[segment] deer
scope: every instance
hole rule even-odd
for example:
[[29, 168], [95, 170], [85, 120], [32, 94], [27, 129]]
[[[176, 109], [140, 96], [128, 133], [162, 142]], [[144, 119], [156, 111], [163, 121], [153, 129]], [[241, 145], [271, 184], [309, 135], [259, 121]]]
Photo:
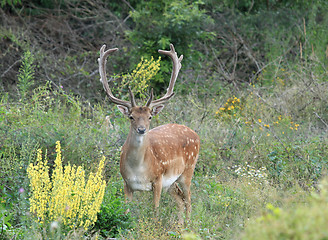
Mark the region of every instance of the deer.
[[158, 50], [158, 52], [171, 58], [173, 65], [169, 86], [164, 96], [154, 101], [153, 89], [151, 89], [149, 97], [145, 106], [138, 106], [130, 87], [128, 88], [130, 101], [122, 100], [114, 96], [109, 86], [106, 76], [106, 65], [108, 56], [119, 49], [115, 48], [105, 50], [107, 45], [103, 45], [100, 50], [100, 57], [98, 58], [100, 78], [104, 89], [110, 101], [116, 105], [121, 113], [130, 119], [130, 129], [126, 140], [121, 150], [120, 161], [120, 172], [124, 182], [124, 192], [126, 201], [132, 201], [134, 191], [153, 191], [153, 208], [157, 217], [160, 199], [162, 191], [168, 191], [175, 200], [178, 208], [178, 222], [183, 224], [184, 220], [182, 215], [185, 208], [186, 215], [186, 219], [189, 219], [191, 211], [191, 191], [190, 193], [191, 182], [196, 164], [198, 159], [200, 147], [200, 139], [196, 132], [186, 126], [173, 123], [163, 125], [150, 129], [151, 118], [160, 113], [166, 104], [174, 95], [173, 89], [181, 67], [181, 63], [183, 55], [179, 57], [175, 51], [173, 44], [170, 44], [170, 51]]

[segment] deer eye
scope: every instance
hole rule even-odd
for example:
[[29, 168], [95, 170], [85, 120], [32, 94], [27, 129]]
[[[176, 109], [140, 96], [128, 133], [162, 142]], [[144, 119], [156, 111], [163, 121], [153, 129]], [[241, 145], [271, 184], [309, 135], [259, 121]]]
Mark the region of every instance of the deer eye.
[[131, 120], [135, 119], [130, 115], [129, 118]]
[[149, 120], [153, 119], [152, 118], [152, 116], [149, 116]]

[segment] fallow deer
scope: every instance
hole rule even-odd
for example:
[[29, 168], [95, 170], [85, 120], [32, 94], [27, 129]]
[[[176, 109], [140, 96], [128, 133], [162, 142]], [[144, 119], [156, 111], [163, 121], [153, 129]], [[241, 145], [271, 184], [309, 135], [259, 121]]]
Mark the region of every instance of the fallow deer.
[[173, 45], [171, 43], [169, 51], [159, 50], [159, 53], [169, 56], [173, 63], [173, 68], [169, 85], [166, 93], [161, 99], [153, 100], [153, 89], [151, 89], [150, 96], [145, 106], [137, 106], [135, 100], [134, 95], [129, 87], [129, 92], [130, 102], [116, 98], [109, 87], [106, 76], [106, 68], [107, 56], [119, 49], [115, 48], [104, 51], [106, 47], [104, 44], [100, 49], [99, 70], [104, 89], [110, 101], [116, 104], [121, 113], [130, 118], [130, 130], [127, 138], [122, 148], [120, 160], [120, 171], [124, 181], [124, 192], [127, 198], [132, 201], [133, 191], [153, 191], [153, 196], [154, 208], [157, 214], [162, 190], [168, 190], [177, 202], [179, 213], [179, 222], [183, 222], [182, 213], [185, 206], [186, 212], [186, 217], [189, 218], [191, 210], [191, 198], [190, 189], [191, 181], [199, 153], [200, 145], [200, 140], [198, 135], [192, 130], [186, 126], [175, 124], [166, 124], [150, 130], [149, 128], [152, 117], [159, 113], [164, 107], [165, 103], [174, 95], [173, 89], [180, 69], [183, 56], [178, 57]]

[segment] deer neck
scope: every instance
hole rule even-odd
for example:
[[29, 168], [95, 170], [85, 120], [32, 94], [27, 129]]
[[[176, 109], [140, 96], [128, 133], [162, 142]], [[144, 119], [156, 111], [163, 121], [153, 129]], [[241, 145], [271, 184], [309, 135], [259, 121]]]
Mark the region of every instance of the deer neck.
[[145, 161], [144, 160], [145, 153], [147, 149], [148, 138], [147, 133], [142, 135], [137, 133], [134, 129], [130, 128], [130, 131], [126, 141], [124, 144], [128, 146], [126, 150], [127, 161], [132, 164], [135, 165], [141, 164]]

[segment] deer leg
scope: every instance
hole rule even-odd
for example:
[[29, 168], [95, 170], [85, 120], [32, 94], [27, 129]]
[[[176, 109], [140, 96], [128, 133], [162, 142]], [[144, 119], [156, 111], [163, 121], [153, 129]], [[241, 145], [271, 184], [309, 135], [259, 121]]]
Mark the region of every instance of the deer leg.
[[[124, 190], [125, 198], [125, 202], [126, 204], [129, 200], [131, 202], [133, 198], [133, 192], [128, 186], [125, 181], [124, 183]], [[129, 208], [123, 213], [127, 214], [131, 211], [130, 210]]]
[[133, 198], [133, 192], [128, 186], [125, 181], [124, 184], [124, 188], [125, 200], [126, 204], [129, 200], [131, 202]]
[[184, 180], [179, 182], [181, 186], [183, 193], [183, 199], [186, 210], [186, 218], [188, 219], [190, 218], [191, 210], [191, 193], [190, 189], [191, 183], [191, 179], [193, 174], [193, 170], [192, 172], [188, 174], [184, 174]]
[[188, 219], [190, 218], [191, 210], [191, 198], [190, 185], [186, 185], [181, 188], [183, 188], [183, 192], [184, 198], [183, 198], [186, 210], [186, 218]]
[[171, 195], [175, 200], [177, 204], [178, 210], [178, 220], [179, 224], [183, 224], [184, 220], [183, 219], [182, 212], [183, 214], [184, 204], [183, 197], [183, 193], [179, 187], [178, 187], [177, 183], [175, 183], [169, 188], [169, 192]]
[[153, 192], [153, 197], [154, 211], [156, 215], [157, 217], [158, 215], [158, 210], [160, 199], [161, 194], [162, 190], [162, 177], [160, 177], [152, 184]]

